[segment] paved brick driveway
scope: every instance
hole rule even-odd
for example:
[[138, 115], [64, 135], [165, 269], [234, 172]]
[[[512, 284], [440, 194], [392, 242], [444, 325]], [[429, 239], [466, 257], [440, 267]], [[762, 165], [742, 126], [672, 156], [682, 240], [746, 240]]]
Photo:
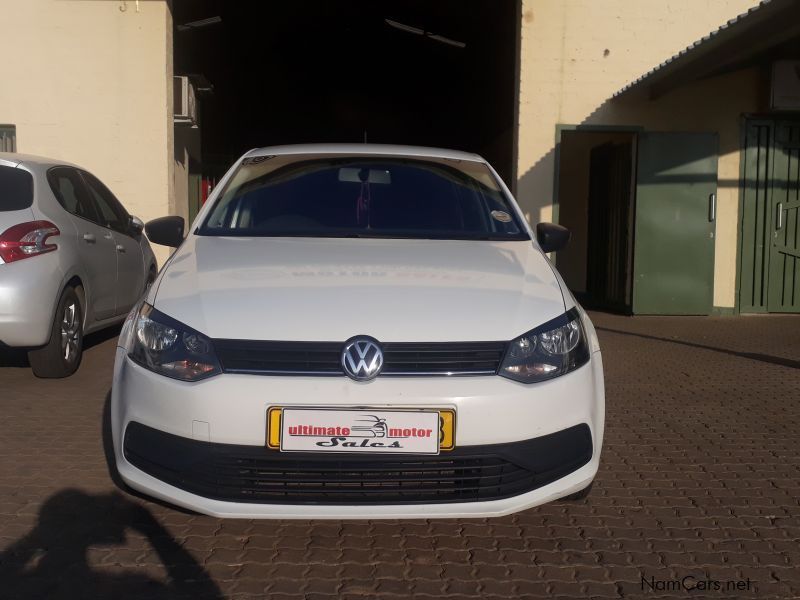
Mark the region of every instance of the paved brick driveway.
[[[189, 514], [119, 492], [108, 475], [101, 426], [109, 386], [114, 339], [96, 340], [78, 374], [65, 382], [36, 380], [23, 367], [0, 368], [0, 598], [321, 598], [515, 598], [800, 597], [800, 317], [694, 318], [626, 318], [600, 314], [595, 316], [603, 345], [607, 377], [607, 428], [602, 467], [592, 495], [585, 502], [553, 504], [502, 519], [449, 521], [295, 522], [225, 521]], [[687, 584], [717, 579], [723, 590], [675, 591], [674, 581], [689, 576]], [[724, 589], [729, 580], [746, 587]]]

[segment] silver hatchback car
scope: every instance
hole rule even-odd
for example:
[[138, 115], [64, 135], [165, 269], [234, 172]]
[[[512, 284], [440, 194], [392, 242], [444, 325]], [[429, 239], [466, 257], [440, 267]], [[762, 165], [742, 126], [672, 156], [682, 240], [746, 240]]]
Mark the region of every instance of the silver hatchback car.
[[84, 335], [122, 320], [156, 276], [156, 261], [139, 219], [130, 215], [105, 185], [89, 172], [61, 161], [19, 154], [0, 153], [0, 347], [25, 348], [34, 374], [40, 377], [64, 377], [73, 374], [80, 364]]

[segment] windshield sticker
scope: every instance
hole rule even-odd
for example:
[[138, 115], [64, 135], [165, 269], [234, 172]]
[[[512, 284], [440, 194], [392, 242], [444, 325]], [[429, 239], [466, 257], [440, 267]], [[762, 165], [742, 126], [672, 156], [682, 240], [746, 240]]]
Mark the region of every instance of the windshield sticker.
[[506, 211], [495, 210], [490, 213], [493, 218], [498, 221], [504, 223], [508, 223], [512, 221], [511, 217]]

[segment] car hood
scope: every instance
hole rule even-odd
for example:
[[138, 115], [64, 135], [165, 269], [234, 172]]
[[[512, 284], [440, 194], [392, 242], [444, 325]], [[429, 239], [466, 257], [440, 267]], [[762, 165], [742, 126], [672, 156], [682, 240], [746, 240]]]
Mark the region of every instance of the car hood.
[[368, 335], [385, 342], [462, 341], [494, 341], [511, 339], [565, 312], [561, 289], [549, 263], [531, 241], [477, 241], [382, 239], [205, 237], [191, 235], [176, 252], [159, 280], [154, 302], [155, 308], [213, 338], [303, 341], [343, 341], [356, 335]]

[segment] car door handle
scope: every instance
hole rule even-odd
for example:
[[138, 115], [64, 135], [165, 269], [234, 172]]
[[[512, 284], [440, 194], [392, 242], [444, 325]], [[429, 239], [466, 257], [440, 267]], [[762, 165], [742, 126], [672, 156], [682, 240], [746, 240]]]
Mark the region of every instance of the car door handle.
[[82, 237], [83, 237], [83, 240], [87, 242], [92, 244], [96, 242], [96, 239], [94, 234], [88, 233], [84, 233]]
[[116, 251], [121, 253], [125, 253], [125, 248], [123, 245], [117, 244], [116, 247]]

